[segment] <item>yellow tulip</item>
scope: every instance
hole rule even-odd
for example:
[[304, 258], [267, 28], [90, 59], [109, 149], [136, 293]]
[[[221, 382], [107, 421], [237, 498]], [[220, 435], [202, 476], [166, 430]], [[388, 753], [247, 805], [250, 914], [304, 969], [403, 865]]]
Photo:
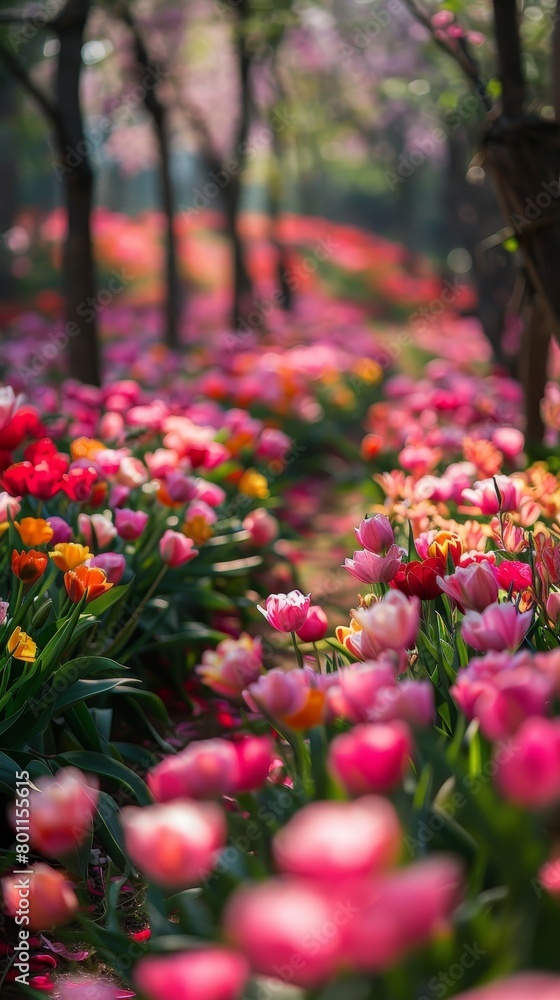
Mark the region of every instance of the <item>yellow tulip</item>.
[[70, 542], [57, 543], [54, 547], [54, 551], [48, 553], [57, 567], [61, 571], [66, 572], [73, 570], [90, 558], [91, 554], [89, 547], [78, 543]]
[[36, 658], [37, 647], [35, 642], [27, 633], [23, 632], [20, 626], [17, 626], [12, 633], [7, 643], [8, 652], [12, 654], [14, 658], [30, 663], [34, 662]]

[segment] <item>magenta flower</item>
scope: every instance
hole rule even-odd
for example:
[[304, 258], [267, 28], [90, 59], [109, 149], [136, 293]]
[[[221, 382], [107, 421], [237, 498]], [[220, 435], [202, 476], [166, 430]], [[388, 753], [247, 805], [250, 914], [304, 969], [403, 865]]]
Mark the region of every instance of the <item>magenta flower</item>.
[[306, 620], [310, 605], [310, 594], [305, 596], [298, 590], [294, 590], [286, 594], [272, 594], [266, 600], [264, 608], [259, 605], [257, 607], [267, 620], [270, 625], [281, 632], [294, 632], [302, 628]]
[[148, 521], [149, 515], [143, 511], [137, 511], [127, 508], [120, 508], [115, 511], [115, 521], [116, 529], [120, 537], [127, 541], [131, 541], [135, 540], [141, 535], [145, 528]]
[[358, 541], [363, 548], [368, 550], [373, 553], [382, 554], [394, 544], [394, 533], [388, 517], [382, 514], [376, 514], [371, 517], [367, 517], [363, 519], [355, 530]]
[[498, 475], [492, 478], [476, 481], [473, 489], [468, 488], [463, 490], [462, 500], [479, 507], [483, 515], [494, 515], [498, 513], [517, 510], [523, 493], [524, 483], [519, 479], [514, 479], [504, 475]]
[[444, 577], [438, 576], [437, 581], [442, 591], [457, 602], [462, 608], [480, 612], [497, 600], [499, 586], [489, 562], [473, 563], [466, 567], [457, 567], [454, 573]]
[[203, 1000], [236, 1000], [243, 996], [250, 971], [247, 959], [242, 955], [228, 948], [217, 946], [213, 946], [159, 955], [150, 955], [141, 959], [134, 969], [134, 981], [137, 987], [148, 1000]]
[[408, 648], [414, 644], [419, 626], [420, 602], [417, 597], [409, 598], [399, 591], [395, 590], [385, 596], [382, 601], [376, 602], [369, 607], [353, 611], [351, 615], [361, 628], [361, 632], [356, 632], [352, 637], [352, 642], [364, 659], [377, 657], [385, 649], [397, 650]]
[[178, 532], [171, 530], [167, 530], [163, 535], [159, 543], [159, 550], [162, 561], [171, 568], [175, 568], [185, 563], [190, 561], [198, 555], [198, 550], [195, 548], [193, 540]]
[[532, 618], [532, 610], [520, 614], [514, 604], [507, 602], [500, 604], [493, 604], [489, 606], [481, 613], [470, 611], [465, 615], [461, 625], [463, 640], [477, 650], [485, 653], [490, 650], [498, 652], [506, 650], [513, 652], [519, 647], [530, 626]]
[[344, 563], [344, 567], [357, 579], [361, 582], [370, 584], [379, 582], [388, 583], [395, 577], [400, 567], [404, 552], [398, 545], [391, 545], [386, 555], [380, 555], [368, 550], [361, 550], [354, 552], [353, 558], [347, 558]]

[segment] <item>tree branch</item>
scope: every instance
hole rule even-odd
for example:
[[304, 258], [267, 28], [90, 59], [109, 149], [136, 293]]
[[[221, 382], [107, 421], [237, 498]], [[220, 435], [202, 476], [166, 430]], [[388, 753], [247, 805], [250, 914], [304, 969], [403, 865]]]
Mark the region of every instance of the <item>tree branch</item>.
[[61, 146], [64, 146], [62, 121], [58, 107], [34, 82], [23, 65], [17, 57], [12, 54], [2, 41], [0, 41], [0, 60], [18, 81], [38, 105], [53, 127]]
[[[403, 0], [416, 20], [426, 28], [438, 46], [455, 60], [480, 95], [485, 110], [489, 112], [492, 108], [492, 102], [488, 94], [486, 85], [481, 76], [478, 63], [465, 37], [454, 40], [455, 44], [444, 36], [439, 35], [433, 25], [430, 16], [417, 4], [416, 0]], [[505, 2], [513, 2], [513, 0], [505, 0]]]
[[517, 0], [493, 0], [496, 38], [496, 42], [498, 51], [499, 73], [502, 85], [502, 107], [504, 115], [511, 118], [522, 117], [525, 97], [525, 83], [522, 66]]

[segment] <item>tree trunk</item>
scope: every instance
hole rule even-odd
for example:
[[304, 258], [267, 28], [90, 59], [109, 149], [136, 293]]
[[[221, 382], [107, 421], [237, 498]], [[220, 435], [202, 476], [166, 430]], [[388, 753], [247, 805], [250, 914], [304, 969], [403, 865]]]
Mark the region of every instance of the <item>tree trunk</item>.
[[541, 413], [541, 401], [544, 396], [547, 378], [547, 364], [551, 335], [550, 323], [546, 313], [532, 296], [528, 309], [529, 315], [525, 317], [521, 350], [519, 358], [519, 376], [523, 387], [526, 418], [525, 436], [528, 444], [541, 444], [544, 434], [544, 425]]
[[72, 377], [91, 384], [99, 385], [101, 381], [100, 355], [97, 334], [97, 305], [93, 254], [90, 223], [93, 195], [93, 175], [87, 156], [80, 102], [80, 85], [83, 39], [89, 8], [89, 0], [69, 0], [55, 25], [60, 42], [56, 83], [56, 93], [64, 141], [61, 145], [59, 173], [64, 178], [67, 212], [67, 232], [64, 250], [63, 279], [66, 312], [69, 366]]
[[[169, 139], [168, 116], [166, 107], [159, 99], [156, 92], [157, 68], [153, 63], [144, 44], [143, 38], [129, 11], [125, 9], [122, 13], [122, 18], [133, 34], [137, 62], [144, 76], [142, 81], [143, 91], [143, 103], [153, 122], [159, 150], [159, 167], [161, 196], [166, 228], [164, 237], [165, 253], [165, 342], [171, 349], [177, 349], [180, 345], [179, 326], [182, 309], [182, 292], [179, 279], [177, 245], [174, 226], [175, 206], [171, 170], [171, 153]], [[146, 84], [146, 76], [153, 78], [150, 86]]]
[[238, 229], [238, 220], [241, 192], [241, 180], [246, 159], [246, 146], [249, 134], [251, 113], [250, 76], [251, 60], [245, 35], [246, 22], [249, 12], [248, 0], [240, 0], [238, 7], [238, 16], [236, 46], [240, 92], [240, 101], [238, 122], [235, 137], [234, 156], [238, 159], [239, 168], [236, 174], [231, 176], [229, 185], [224, 189], [226, 226], [232, 244], [233, 258], [233, 297], [231, 317], [232, 326], [235, 328], [239, 322], [246, 318], [252, 308], [252, 282], [247, 268], [244, 248]]

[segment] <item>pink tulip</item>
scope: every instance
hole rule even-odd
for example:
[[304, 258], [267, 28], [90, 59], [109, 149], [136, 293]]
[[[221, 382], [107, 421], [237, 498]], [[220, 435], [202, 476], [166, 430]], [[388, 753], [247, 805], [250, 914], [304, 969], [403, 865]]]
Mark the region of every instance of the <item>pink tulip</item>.
[[462, 497], [463, 501], [469, 502], [480, 508], [483, 515], [494, 515], [501, 511], [502, 513], [517, 510], [523, 493], [524, 485], [521, 480], [502, 475], [475, 482], [473, 489], [468, 488], [463, 490]]
[[346, 964], [355, 969], [366, 972], [377, 972], [395, 965], [410, 951], [426, 943], [443, 930], [461, 899], [462, 891], [462, 872], [460, 863], [451, 857], [435, 855], [428, 859], [420, 861], [370, 882], [361, 881], [353, 888], [348, 885], [346, 897], [355, 914], [342, 929], [343, 939], [342, 947]]
[[272, 594], [266, 600], [264, 608], [258, 605], [258, 609], [272, 627], [283, 632], [294, 632], [301, 628], [305, 622], [310, 606], [310, 595], [305, 596], [298, 590], [294, 590], [286, 594]]
[[[99, 792], [97, 779], [92, 776], [86, 777], [78, 768], [66, 767], [57, 771], [55, 777], [43, 776], [35, 780], [36, 789], [31, 789], [29, 796], [29, 832], [30, 842], [34, 849], [43, 854], [56, 858], [71, 851], [84, 840], [91, 827], [92, 819], [95, 814]], [[16, 808], [13, 804], [8, 812], [12, 826], [17, 829], [18, 816]]]
[[275, 428], [264, 428], [259, 439], [256, 450], [256, 456], [265, 460], [273, 460], [283, 462], [292, 447], [292, 440], [280, 430]]
[[254, 972], [297, 986], [308, 988], [320, 985], [331, 978], [339, 961], [341, 933], [337, 918], [342, 904], [332, 905], [319, 889], [304, 881], [290, 878], [278, 878], [252, 885], [245, 885], [235, 891], [226, 906], [223, 924], [226, 939], [246, 955]]
[[102, 440], [112, 442], [118, 442], [125, 431], [125, 424], [123, 416], [119, 413], [113, 412], [106, 412], [101, 418], [99, 428], [99, 432]]
[[442, 591], [457, 602], [463, 609], [481, 612], [489, 605], [495, 603], [498, 597], [499, 587], [490, 563], [486, 562], [473, 563], [466, 567], [457, 567], [452, 575], [437, 577], [437, 581]]
[[238, 774], [235, 785], [235, 794], [253, 791], [262, 787], [266, 781], [273, 763], [277, 756], [273, 743], [268, 736], [259, 736], [249, 735], [231, 744], [237, 756]]
[[326, 614], [320, 606], [316, 605], [311, 605], [308, 612], [306, 620], [301, 628], [297, 630], [297, 635], [302, 642], [307, 643], [320, 641], [326, 634], [328, 627], [328, 619]]
[[545, 715], [551, 703], [554, 689], [554, 677], [535, 668], [529, 658], [529, 665], [515, 664], [516, 658], [510, 658], [504, 669], [492, 675], [481, 676], [475, 665], [480, 661], [473, 660], [467, 669], [459, 672], [456, 683], [450, 690], [459, 706], [469, 719], [479, 719], [482, 732], [490, 740], [503, 739], [515, 733], [524, 720], [531, 716]]
[[504, 455], [509, 462], [511, 462], [518, 458], [522, 453], [525, 445], [525, 441], [523, 433], [515, 427], [499, 426], [492, 434], [492, 441], [496, 446]]
[[115, 523], [117, 532], [120, 537], [127, 541], [133, 541], [140, 537], [144, 530], [149, 519], [149, 515], [143, 511], [137, 511], [127, 508], [120, 508], [115, 511]]
[[398, 650], [412, 646], [415, 641], [419, 624], [420, 602], [417, 597], [409, 597], [397, 590], [393, 590], [379, 602], [373, 603], [370, 607], [352, 611], [352, 616], [362, 630], [351, 637], [363, 658], [376, 658], [381, 651], [388, 649]]
[[91, 548], [98, 547], [102, 549], [107, 547], [117, 535], [117, 530], [110, 519], [101, 514], [85, 515], [87, 514], [78, 514], [78, 526], [80, 533], [84, 536], [86, 544]]
[[[51, 867], [47, 864], [39, 862], [28, 867], [29, 894], [25, 899], [29, 901], [29, 928], [36, 931], [46, 930], [69, 922], [78, 909], [78, 898], [64, 873]], [[20, 908], [23, 913], [25, 887], [21, 885], [21, 876], [9, 875], [1, 880], [2, 890], [5, 910], [10, 916], [14, 916]]]
[[363, 548], [379, 555], [384, 553], [394, 545], [394, 532], [388, 517], [382, 514], [377, 514], [370, 517], [364, 518], [355, 530], [356, 535], [359, 543]]
[[305, 670], [296, 669], [285, 672], [278, 668], [274, 668], [259, 677], [257, 681], [249, 685], [243, 696], [250, 709], [255, 712], [263, 710], [274, 718], [280, 718], [294, 715], [304, 707], [307, 701], [310, 685], [310, 678]]
[[216, 692], [229, 698], [236, 699], [240, 697], [243, 690], [258, 678], [262, 671], [262, 640], [258, 638], [254, 639], [243, 632], [238, 639], [226, 639], [220, 642], [215, 650], [205, 650], [202, 656], [202, 662], [195, 668], [203, 683]]
[[4, 601], [0, 601], [0, 625], [4, 624], [7, 618], [9, 610], [9, 602]]
[[509, 602], [490, 605], [481, 613], [470, 611], [466, 614], [461, 624], [461, 631], [464, 641], [479, 651], [486, 652], [490, 650], [499, 652], [505, 650], [515, 652], [523, 640], [531, 624], [533, 615], [531, 610], [520, 614], [515, 605]]
[[219, 850], [224, 847], [227, 833], [223, 810], [214, 803], [179, 801], [167, 804], [144, 807], [126, 806], [121, 812], [126, 849], [132, 861], [147, 878], [164, 887], [175, 891], [199, 885], [213, 868]]
[[232, 743], [220, 738], [194, 741], [179, 753], [167, 756], [147, 774], [147, 784], [156, 801], [162, 803], [182, 798], [201, 799], [213, 799], [233, 792], [239, 779], [238, 759]]
[[560, 621], [560, 592], [556, 591], [552, 591], [547, 599], [546, 608], [548, 616], [555, 628], [558, 628]]
[[225, 490], [217, 484], [212, 483], [202, 479], [195, 479], [196, 497], [212, 507], [217, 507], [224, 503], [226, 496]]
[[328, 769], [340, 783], [346, 792], [351, 795], [362, 795], [369, 792], [382, 793], [392, 789], [400, 784], [408, 768], [413, 749], [412, 739], [408, 725], [400, 720], [390, 722], [358, 725], [353, 730], [336, 736], [330, 745], [328, 757]]
[[106, 552], [89, 559], [87, 565], [101, 568], [106, 574], [108, 582], [118, 586], [122, 578], [126, 567], [126, 558], [120, 553], [110, 552]]
[[519, 974], [457, 995], [456, 1000], [560, 1000], [560, 976], [536, 972]]
[[235, 951], [220, 946], [212, 946], [199, 949], [164, 955], [151, 955], [141, 959], [135, 966], [133, 978], [137, 988], [147, 1000], [214, 1000], [238, 1000], [243, 994], [250, 970], [246, 958]]
[[264, 508], [258, 508], [247, 515], [242, 523], [243, 528], [249, 533], [251, 543], [257, 547], [262, 547], [270, 544], [278, 537], [279, 531], [279, 522]]
[[133, 997], [132, 993], [117, 990], [113, 984], [105, 979], [94, 979], [80, 975], [78, 980], [58, 980], [56, 984], [56, 994], [57, 1000], [116, 1000], [117, 997], [126, 996]]
[[195, 547], [192, 539], [187, 537], [181, 533], [171, 530], [167, 530], [160, 539], [159, 546], [160, 557], [167, 566], [174, 568], [182, 565], [192, 560], [198, 555], [198, 551]]
[[401, 565], [404, 551], [397, 545], [392, 545], [384, 556], [365, 550], [354, 551], [352, 558], [346, 558], [343, 567], [361, 582], [370, 584], [375, 583], [389, 583], [396, 575]]
[[366, 796], [354, 802], [317, 801], [299, 810], [275, 836], [273, 842], [273, 852], [277, 867], [282, 873], [315, 880], [328, 885], [352, 877], [372, 876], [393, 865], [397, 860], [401, 848], [402, 834], [396, 811], [389, 801], [380, 797]]
[[496, 783], [502, 795], [519, 805], [529, 808], [537, 808], [546, 807], [555, 803], [560, 799], [560, 721], [534, 717], [526, 720], [517, 731], [511, 750], [497, 749], [495, 756], [497, 766]]
[[0, 491], [0, 523], [16, 519], [21, 509], [20, 497], [13, 497], [8, 493], [4, 491]]

